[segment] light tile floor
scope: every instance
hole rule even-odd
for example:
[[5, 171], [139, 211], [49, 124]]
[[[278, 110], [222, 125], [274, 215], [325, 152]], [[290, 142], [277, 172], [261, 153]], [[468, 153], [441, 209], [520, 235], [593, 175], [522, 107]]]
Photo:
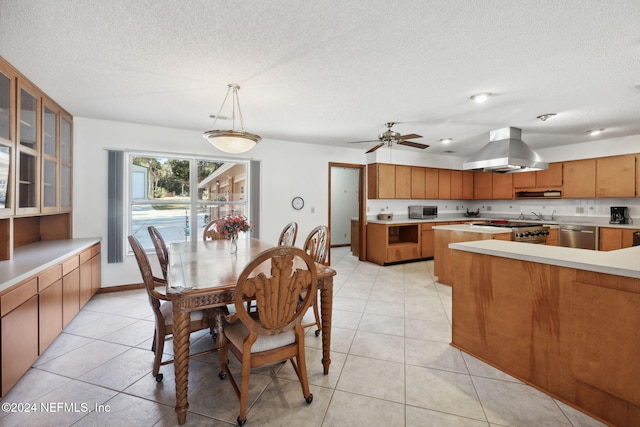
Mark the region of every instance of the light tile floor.
[[[310, 329], [306, 338], [308, 372], [314, 401], [307, 406], [290, 363], [261, 368], [251, 376], [250, 403], [247, 426], [268, 426], [598, 426], [602, 424], [523, 383], [450, 346], [451, 334], [451, 289], [434, 281], [432, 261], [383, 267], [358, 261], [347, 248], [332, 249], [332, 266], [338, 271], [335, 280], [331, 370], [327, 377], [321, 373], [321, 339]], [[158, 384], [151, 374], [153, 356], [150, 350], [154, 324], [146, 294], [141, 290], [96, 295], [1, 402], [25, 405], [22, 412], [0, 412], [0, 426], [177, 426], [172, 365], [161, 367], [165, 380]], [[190, 361], [188, 426], [234, 426], [239, 404], [228, 381], [219, 381], [218, 353]], [[213, 345], [211, 337], [204, 331], [192, 336], [192, 352]], [[172, 351], [170, 339], [165, 348], [168, 357]]]

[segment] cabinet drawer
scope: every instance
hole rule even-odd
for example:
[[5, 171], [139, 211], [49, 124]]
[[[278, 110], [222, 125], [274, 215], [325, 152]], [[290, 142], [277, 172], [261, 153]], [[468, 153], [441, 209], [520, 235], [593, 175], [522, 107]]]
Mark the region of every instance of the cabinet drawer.
[[59, 264], [52, 267], [44, 272], [38, 276], [38, 291], [40, 292], [45, 289], [49, 286], [54, 283], [62, 277], [62, 264]]
[[91, 259], [92, 255], [92, 248], [88, 248], [79, 254], [79, 263], [82, 264], [83, 264]]
[[68, 274], [75, 269], [79, 268], [79, 255], [77, 255], [65, 260], [62, 264], [62, 275], [64, 276]]
[[3, 317], [38, 293], [37, 277], [35, 277], [20, 285], [15, 289], [2, 296], [0, 303], [0, 315]]
[[391, 245], [387, 248], [387, 262], [393, 262], [409, 260], [417, 259], [421, 257], [421, 247], [416, 243], [401, 243], [397, 244]]
[[98, 243], [91, 247], [91, 257], [93, 257], [100, 253], [101, 252], [100, 247], [100, 243]]

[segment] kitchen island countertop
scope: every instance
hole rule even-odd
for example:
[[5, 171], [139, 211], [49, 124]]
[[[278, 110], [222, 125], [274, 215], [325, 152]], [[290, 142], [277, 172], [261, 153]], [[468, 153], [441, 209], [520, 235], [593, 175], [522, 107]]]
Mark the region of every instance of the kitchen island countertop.
[[592, 250], [542, 245], [500, 240], [482, 240], [477, 241], [454, 243], [449, 244], [450, 249], [502, 257], [576, 269], [634, 278], [640, 278], [640, 246], [608, 251], [596, 251]]

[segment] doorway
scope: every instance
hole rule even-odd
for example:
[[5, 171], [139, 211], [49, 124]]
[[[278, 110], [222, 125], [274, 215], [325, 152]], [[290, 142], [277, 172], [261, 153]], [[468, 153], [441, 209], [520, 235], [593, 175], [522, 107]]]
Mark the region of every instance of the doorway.
[[328, 224], [331, 231], [331, 247], [344, 246], [351, 246], [353, 254], [361, 260], [366, 260], [366, 216], [365, 209], [366, 205], [365, 180], [365, 165], [337, 163], [329, 163], [329, 215]]

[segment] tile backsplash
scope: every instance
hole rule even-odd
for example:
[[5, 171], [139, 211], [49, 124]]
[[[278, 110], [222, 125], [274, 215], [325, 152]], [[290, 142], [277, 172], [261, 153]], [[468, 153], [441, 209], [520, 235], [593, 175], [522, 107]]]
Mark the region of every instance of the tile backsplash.
[[407, 215], [409, 205], [437, 205], [439, 214], [463, 214], [468, 209], [472, 211], [480, 210], [480, 215], [504, 215], [510, 217], [514, 217], [522, 214], [528, 217], [532, 217], [533, 213], [542, 214], [545, 218], [556, 217], [587, 217], [591, 219], [609, 220], [611, 206], [628, 206], [630, 217], [640, 224], [640, 199], [635, 198], [613, 199], [606, 199], [559, 199], [499, 200], [386, 200], [371, 199], [367, 201], [367, 215], [373, 215], [383, 212], [391, 212], [395, 215]]

